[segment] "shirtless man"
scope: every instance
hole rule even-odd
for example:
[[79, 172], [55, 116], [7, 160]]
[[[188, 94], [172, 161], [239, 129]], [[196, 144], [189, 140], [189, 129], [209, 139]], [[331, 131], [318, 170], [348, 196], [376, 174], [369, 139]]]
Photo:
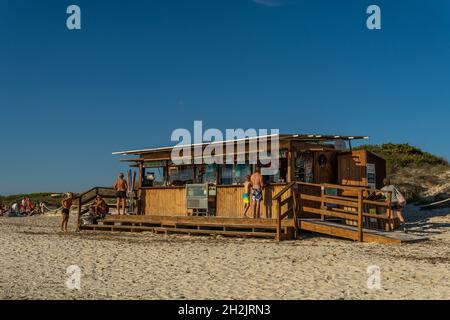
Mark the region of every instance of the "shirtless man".
[[252, 174], [250, 178], [252, 188], [252, 202], [253, 218], [260, 218], [260, 205], [262, 198], [262, 189], [264, 188], [264, 184], [262, 176], [260, 172], [260, 168], [258, 166], [253, 174]]
[[123, 206], [123, 213], [125, 216], [125, 207], [126, 191], [128, 187], [126, 180], [124, 180], [124, 174], [120, 173], [118, 177], [114, 186], [115, 191], [116, 189], [117, 206], [116, 204], [117, 210], [117, 214], [120, 215], [120, 208], [122, 204]]
[[61, 231], [63, 232], [67, 232], [67, 227], [69, 219], [70, 210], [72, 206], [73, 200], [73, 193], [69, 192], [68, 191], [65, 198], [61, 201], [62, 207], [62, 212]]

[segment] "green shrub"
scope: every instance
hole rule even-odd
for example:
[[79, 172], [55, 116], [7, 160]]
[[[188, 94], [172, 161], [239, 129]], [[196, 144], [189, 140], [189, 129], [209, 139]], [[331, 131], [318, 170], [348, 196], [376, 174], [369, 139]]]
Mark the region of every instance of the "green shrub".
[[449, 162], [445, 159], [431, 154], [408, 144], [403, 144], [385, 143], [387, 144], [375, 145], [363, 145], [355, 148], [355, 150], [366, 150], [377, 154], [386, 160], [388, 173], [394, 172], [397, 169], [409, 166], [420, 167], [426, 165], [440, 165], [449, 166]]

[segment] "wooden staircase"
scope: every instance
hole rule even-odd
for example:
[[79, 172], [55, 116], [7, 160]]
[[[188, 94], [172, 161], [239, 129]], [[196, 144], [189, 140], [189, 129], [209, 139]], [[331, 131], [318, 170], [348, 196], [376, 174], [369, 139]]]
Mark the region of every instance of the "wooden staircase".
[[[216, 235], [229, 236], [270, 238], [275, 239], [277, 236], [277, 219], [271, 219], [233, 218], [207, 217], [163, 216], [153, 216], [149, 215], [143, 216], [118, 216], [114, 215], [98, 221], [98, 224], [93, 224], [80, 226], [80, 230], [119, 231], [138, 232], [147, 231], [166, 234], [175, 233], [198, 235]], [[284, 239], [293, 239], [295, 223], [293, 219], [288, 220], [284, 220], [282, 226], [282, 234]]]

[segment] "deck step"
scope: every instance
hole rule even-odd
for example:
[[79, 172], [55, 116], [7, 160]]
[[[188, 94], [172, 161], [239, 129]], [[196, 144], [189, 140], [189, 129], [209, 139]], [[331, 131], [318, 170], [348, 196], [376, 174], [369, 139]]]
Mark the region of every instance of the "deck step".
[[224, 228], [245, 229], [259, 229], [272, 230], [276, 230], [276, 226], [275, 224], [271, 225], [251, 224], [235, 224], [213, 223], [201, 223], [191, 222], [193, 223], [185, 222], [179, 222], [175, 223], [177, 227], [180, 226], [192, 226], [207, 227]]
[[79, 228], [82, 230], [105, 231], [125, 231], [134, 232], [149, 231], [159, 233], [174, 233], [193, 234], [216, 235], [232, 236], [253, 237], [265, 237], [274, 238], [276, 234], [275, 232], [261, 232], [257, 231], [253, 232], [243, 231], [232, 231], [200, 229], [179, 228], [167, 227], [155, 227], [137, 226], [111, 225], [93, 224], [88, 225], [84, 225]]
[[141, 226], [137, 226], [115, 225], [91, 224], [88, 224], [90, 225], [84, 225], [80, 226], [81, 231], [82, 230], [91, 230], [112, 231], [130, 231], [134, 232], [149, 231], [154, 231], [154, 227]]
[[276, 223], [266, 224], [261, 224], [257, 223], [251, 224], [245, 223], [232, 223], [216, 222], [218, 223], [207, 222], [191, 221], [193, 222], [183, 221], [166, 221], [158, 222], [132, 220], [118, 219], [110, 219], [100, 220], [97, 222], [103, 225], [110, 225], [114, 224], [139, 226], [144, 225], [149, 225], [167, 227], [181, 227], [185, 226], [194, 227], [218, 228], [245, 229], [275, 230], [277, 229]]
[[155, 226], [154, 231], [158, 233], [176, 233], [193, 234], [216, 235], [232, 236], [251, 237], [257, 237], [274, 238], [277, 233], [269, 232], [256, 232], [234, 231], [210, 230], [202, 229], [204, 230], [194, 229], [174, 228], [156, 227]]
[[[139, 215], [109, 215], [103, 221], [122, 222], [130, 222], [150, 224], [169, 224], [184, 223], [203, 224], [205, 223], [231, 225], [233, 224], [238, 225], [270, 225], [268, 226], [276, 225], [277, 221], [276, 219], [272, 219], [260, 218], [256, 219], [250, 218], [212, 217], [184, 216], [171, 216]], [[294, 219], [283, 219], [282, 226], [295, 226]]]
[[123, 225], [146, 226], [159, 226], [162, 224], [158, 222], [142, 221], [127, 220], [123, 220], [117, 219], [119, 220], [111, 219], [104, 219], [102, 220], [97, 220], [97, 223], [104, 225], [111, 225], [118, 224]]

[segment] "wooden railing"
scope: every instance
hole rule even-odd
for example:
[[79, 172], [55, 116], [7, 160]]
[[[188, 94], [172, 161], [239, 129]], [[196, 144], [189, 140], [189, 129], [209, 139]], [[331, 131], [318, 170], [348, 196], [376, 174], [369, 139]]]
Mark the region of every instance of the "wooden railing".
[[[276, 232], [277, 230], [276, 239], [277, 241], [281, 241], [283, 239], [282, 228], [282, 220], [289, 217], [290, 214], [293, 217], [295, 222], [297, 221], [297, 199], [296, 186], [297, 188], [296, 182], [292, 182], [287, 184], [284, 188], [273, 197], [272, 200], [277, 202], [277, 225]], [[282, 199], [285, 194], [290, 191], [290, 195]], [[289, 207], [283, 212], [283, 206]], [[295, 228], [297, 228], [297, 223], [295, 223]]]
[[[320, 196], [299, 192], [298, 201], [298, 209], [302, 212], [312, 213], [320, 216], [323, 221], [327, 217], [332, 217], [355, 222], [358, 230], [358, 240], [363, 241], [363, 231], [364, 219], [370, 222], [370, 219], [383, 220], [386, 222], [385, 227], [386, 231], [392, 231], [394, 218], [391, 206], [392, 193], [388, 192], [388, 199], [384, 200], [373, 200], [369, 198], [375, 193], [381, 193], [381, 191], [362, 187], [355, 187], [330, 184], [317, 184], [297, 182], [300, 187], [303, 185], [310, 187], [320, 188]], [[306, 206], [302, 204], [305, 200], [318, 203], [317, 207]], [[378, 214], [378, 207], [382, 207], [385, 211], [385, 214]], [[375, 210], [371, 213], [370, 207]], [[331, 195], [329, 191], [334, 191]]]
[[[94, 187], [82, 193], [77, 195], [74, 199], [77, 204], [78, 208], [77, 219], [77, 229], [78, 231], [81, 223], [81, 216], [85, 213], [89, 211], [89, 208], [82, 209], [83, 207], [90, 203], [99, 195], [105, 199], [116, 199], [116, 192], [114, 188], [106, 187]], [[115, 207], [115, 204], [108, 204], [109, 207]]]

